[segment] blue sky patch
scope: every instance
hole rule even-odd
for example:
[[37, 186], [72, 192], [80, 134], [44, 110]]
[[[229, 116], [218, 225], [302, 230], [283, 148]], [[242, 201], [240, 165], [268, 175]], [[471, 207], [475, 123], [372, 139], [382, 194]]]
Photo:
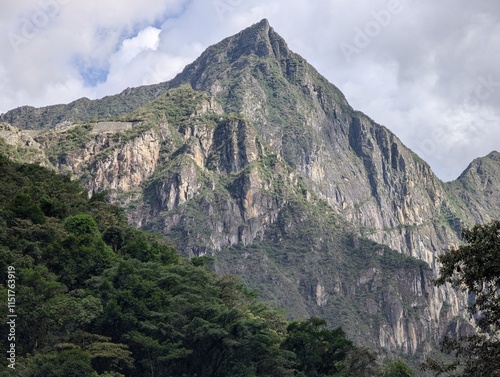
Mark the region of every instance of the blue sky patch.
[[77, 69], [83, 81], [85, 86], [90, 87], [98, 86], [97, 85], [106, 81], [109, 72], [107, 67], [102, 67], [95, 65], [91, 64], [90, 62], [86, 61], [80, 57], [76, 57], [74, 60], [74, 64]]

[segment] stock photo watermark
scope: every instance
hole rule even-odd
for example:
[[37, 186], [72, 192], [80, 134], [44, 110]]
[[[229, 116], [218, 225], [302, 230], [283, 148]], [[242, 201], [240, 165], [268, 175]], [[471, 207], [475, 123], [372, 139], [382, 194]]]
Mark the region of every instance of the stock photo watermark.
[[340, 48], [347, 62], [351, 63], [352, 56], [360, 54], [362, 50], [369, 46], [373, 39], [379, 36], [385, 28], [389, 26], [395, 16], [401, 14], [405, 9], [407, 4], [413, 0], [408, 0], [404, 1], [400, 0], [390, 0], [387, 4], [386, 8], [377, 11], [372, 9], [371, 14], [371, 19], [365, 23], [364, 27], [356, 27], [354, 30], [354, 36], [351, 42], [343, 42], [340, 44]]
[[[462, 110], [469, 113], [477, 111], [480, 109], [481, 103], [489, 99], [500, 86], [500, 81], [495, 81], [492, 74], [490, 74], [486, 77], [482, 76], [479, 77], [473, 90], [466, 98], [462, 105]], [[423, 139], [418, 144], [417, 154], [422, 157], [434, 154], [438, 149], [447, 136], [447, 132], [442, 128], [436, 128], [430, 136]]]
[[234, 11], [237, 7], [243, 3], [243, 0], [213, 0], [212, 4], [220, 20], [223, 21], [226, 13]]
[[16, 310], [16, 269], [12, 266], [8, 266], [7, 271], [7, 280], [6, 284], [7, 290], [7, 317], [6, 322], [8, 326], [7, 339], [7, 354], [8, 368], [15, 369], [16, 365], [16, 321], [17, 317]]
[[38, 2], [37, 9], [28, 17], [21, 18], [17, 32], [9, 32], [7, 36], [13, 51], [18, 52], [22, 46], [27, 44], [32, 40], [43, 30], [47, 27], [51, 20], [59, 16], [60, 12], [61, 6], [67, 4], [72, 0], [43, 0]]
[[492, 73], [486, 78], [482, 76], [478, 78], [477, 83], [472, 93], [466, 99], [463, 106], [466, 111], [475, 111], [479, 109], [480, 103], [489, 99], [493, 94], [496, 90], [496, 88], [500, 88], [500, 81], [494, 81]]

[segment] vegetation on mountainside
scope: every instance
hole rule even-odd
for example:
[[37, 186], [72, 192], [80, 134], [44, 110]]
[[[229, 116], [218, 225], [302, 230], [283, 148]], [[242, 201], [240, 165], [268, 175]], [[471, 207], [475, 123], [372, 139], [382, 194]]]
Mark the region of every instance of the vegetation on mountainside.
[[72, 122], [76, 121], [91, 122], [100, 119], [105, 119], [118, 116], [122, 114], [128, 113], [153, 100], [165, 92], [169, 87], [168, 83], [162, 83], [158, 84], [142, 86], [137, 88], [127, 88], [122, 93], [96, 100], [90, 100], [87, 98], [81, 98], [66, 105], [54, 105], [41, 108], [35, 108], [28, 106], [19, 107], [1, 115], [0, 119], [22, 129], [51, 129], [63, 122]]
[[438, 257], [441, 263], [440, 276], [436, 281], [436, 285], [441, 285], [449, 283], [456, 288], [468, 293], [472, 299], [467, 310], [479, 329], [477, 334], [461, 337], [457, 339], [445, 338], [442, 347], [443, 352], [453, 355], [456, 359], [450, 363], [445, 363], [429, 358], [422, 367], [435, 371], [437, 376], [459, 376], [471, 377], [480, 375], [492, 377], [500, 376], [500, 230], [500, 221], [493, 221], [487, 224], [462, 229], [462, 234], [465, 244]]
[[[56, 134], [50, 132], [41, 136], [42, 139], [48, 139], [51, 143], [51, 147], [47, 149], [46, 153], [49, 160], [54, 166], [66, 163], [68, 153], [72, 152], [72, 151], [85, 148], [86, 145], [91, 139], [92, 124], [83, 124], [81, 125], [76, 125]], [[59, 142], [53, 142], [58, 139]]]
[[[35, 165], [21, 165], [0, 157], [0, 294], [3, 302], [7, 302], [8, 290], [15, 290], [15, 364], [3, 359], [4, 368], [0, 375], [12, 375], [8, 365], [15, 366], [15, 375], [36, 377], [79, 376], [340, 376], [355, 374], [362, 376], [374, 376], [382, 372], [371, 353], [355, 346], [345, 336], [341, 329], [327, 329], [323, 320], [316, 319], [287, 323], [281, 313], [266, 307], [234, 277], [214, 274], [206, 268], [204, 258], [185, 259], [179, 256], [167, 240], [162, 237], [130, 228], [121, 209], [106, 202], [106, 195], [98, 194], [89, 199], [80, 183]], [[0, 329], [1, 334], [9, 334], [8, 324], [3, 320]], [[2, 340], [0, 348], [4, 356], [11, 346]], [[13, 279], [16, 287], [9, 287], [7, 281]]]

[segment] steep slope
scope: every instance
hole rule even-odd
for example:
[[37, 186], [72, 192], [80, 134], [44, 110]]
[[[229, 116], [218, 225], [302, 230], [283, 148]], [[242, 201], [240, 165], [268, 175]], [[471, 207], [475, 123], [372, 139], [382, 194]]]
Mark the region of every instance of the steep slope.
[[317, 194], [356, 225], [370, 238], [433, 264], [436, 248], [446, 247], [456, 242], [456, 231], [441, 221], [442, 206], [447, 204], [443, 184], [432, 172], [429, 166], [404, 146], [396, 136], [361, 113], [353, 111], [340, 91], [326, 80], [302, 58], [289, 50], [284, 40], [264, 20], [250, 28], [211, 47], [171, 82], [172, 86], [187, 82], [195, 89], [209, 92], [222, 104], [225, 112], [241, 113], [250, 119], [259, 134], [288, 164], [301, 173]]
[[[46, 128], [67, 120], [80, 120], [61, 124], [55, 129], [31, 134], [4, 124], [5, 150], [16, 159], [34, 153], [45, 163], [83, 179], [90, 193], [108, 189], [116, 202], [126, 207], [129, 218], [137, 226], [167, 234], [175, 239], [185, 255], [213, 255], [218, 270], [239, 274], [265, 297], [288, 309], [294, 316], [319, 315], [345, 327], [351, 336], [392, 351], [414, 354], [426, 350], [446, 332], [459, 333], [467, 328], [460, 319], [465, 299], [450, 289], [432, 287], [431, 279], [437, 268], [435, 256], [451, 245], [459, 243], [459, 226], [499, 217], [498, 153], [474, 164], [455, 182], [446, 185], [434, 176], [429, 166], [402, 144], [396, 135], [350, 107], [342, 94], [302, 58], [291, 51], [265, 20], [211, 47], [171, 82], [132, 90], [124, 94], [88, 102], [87, 111], [78, 113], [73, 104], [57, 108], [13, 110], [2, 118], [26, 128]], [[26, 149], [17, 140], [31, 140]], [[127, 106], [108, 109], [121, 101]], [[113, 119], [88, 121], [112, 115]]]
[[455, 196], [458, 209], [460, 207], [461, 217], [465, 219], [470, 223], [485, 223], [500, 218], [498, 213], [500, 206], [500, 192], [498, 188], [500, 185], [500, 153], [495, 151], [484, 157], [475, 159], [460, 176], [457, 180], [447, 184]]

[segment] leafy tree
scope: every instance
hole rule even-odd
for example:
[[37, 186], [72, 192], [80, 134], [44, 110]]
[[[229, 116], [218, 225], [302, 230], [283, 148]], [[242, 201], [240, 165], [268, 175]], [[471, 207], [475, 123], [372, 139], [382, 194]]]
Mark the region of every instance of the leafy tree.
[[18, 218], [31, 220], [34, 224], [42, 224], [45, 220], [45, 216], [38, 203], [32, 200], [30, 196], [24, 193], [21, 193], [16, 195], [10, 205], [7, 209], [13, 212], [13, 217]]
[[98, 230], [97, 225], [94, 219], [90, 215], [84, 214], [80, 214], [78, 215], [72, 216], [65, 219], [64, 224], [65, 229], [69, 232], [77, 236], [83, 237], [86, 236], [95, 236], [98, 234]]
[[414, 377], [414, 372], [407, 364], [400, 360], [390, 361], [386, 361], [382, 369], [382, 377]]
[[42, 196], [40, 200], [40, 207], [43, 212], [46, 216], [52, 217], [63, 218], [67, 216], [68, 210], [68, 206], [56, 198], [52, 198], [47, 196]]
[[34, 366], [29, 376], [32, 377], [66, 377], [70, 376], [75, 377], [97, 377], [98, 375], [92, 368], [90, 355], [88, 352], [75, 348], [77, 349], [72, 349], [49, 353], [37, 356], [34, 360]]
[[59, 329], [59, 318], [54, 318], [50, 316], [53, 300], [66, 292], [66, 287], [56, 280], [57, 276], [49, 272], [46, 266], [38, 265], [33, 268], [21, 269], [19, 275], [18, 288], [16, 293], [17, 297], [22, 297], [22, 302], [16, 306], [16, 314], [23, 320], [16, 324], [19, 332], [19, 346], [22, 353], [33, 353], [39, 347], [43, 347], [50, 342], [51, 334], [51, 330], [55, 329]]
[[475, 226], [469, 229], [463, 229], [462, 234], [465, 244], [442, 255], [439, 259], [442, 265], [439, 278], [435, 281], [437, 285], [448, 283], [470, 294], [474, 299], [468, 308], [470, 315], [474, 318], [479, 329], [479, 333], [474, 335], [457, 339], [444, 338], [443, 347], [444, 352], [454, 354], [456, 358], [454, 362], [447, 364], [428, 358], [422, 368], [436, 371], [438, 375], [444, 374], [453, 376], [459, 369], [462, 376], [500, 376], [500, 231], [500, 221], [494, 221], [488, 224]]
[[54, 243], [52, 248], [49, 249], [45, 256], [48, 264], [53, 270], [61, 276], [61, 281], [66, 284], [69, 288], [74, 288], [80, 285], [91, 276], [100, 274], [105, 268], [110, 266], [110, 262], [114, 257], [114, 253], [105, 243], [94, 219], [89, 214], [79, 214], [65, 219], [64, 223], [64, 227], [68, 234], [65, 238], [60, 241]]
[[98, 223], [100, 231], [104, 231], [110, 227], [127, 227], [128, 225], [126, 216], [123, 208], [109, 203], [110, 201], [108, 193], [106, 191], [99, 193], [95, 193], [88, 202], [89, 212], [96, 221]]
[[304, 372], [309, 377], [338, 375], [347, 368], [345, 361], [349, 352], [354, 348], [352, 342], [347, 339], [341, 328], [336, 328], [331, 330], [325, 329], [326, 321], [314, 317], [304, 321], [297, 321], [289, 324], [287, 330], [287, 336], [283, 344], [284, 348], [295, 353], [297, 362], [297, 370]]
[[124, 229], [121, 227], [114, 225], [112, 225], [105, 230], [103, 234], [103, 238], [106, 243], [112, 247], [114, 252], [116, 253], [123, 247], [124, 243]]
[[127, 345], [119, 343], [112, 342], [110, 338], [95, 334], [81, 332], [77, 332], [74, 337], [71, 338], [72, 341], [84, 350], [89, 352], [91, 359], [92, 366], [97, 372], [102, 373], [119, 370], [119, 371], [131, 373], [134, 368], [134, 360], [132, 357]]
[[464, 229], [462, 235], [466, 244], [443, 255], [438, 259], [442, 264], [440, 271], [440, 277], [436, 280], [436, 284], [450, 283], [454, 286], [474, 295], [475, 299], [469, 306], [469, 312], [473, 315], [480, 314], [476, 322], [482, 332], [492, 335], [497, 333], [500, 329], [500, 221], [494, 221], [489, 224], [475, 226], [471, 229]]
[[365, 348], [361, 347], [354, 347], [348, 354], [345, 362], [346, 368], [342, 375], [345, 376], [368, 377], [378, 377], [382, 376], [382, 372], [380, 366], [377, 362], [377, 355], [373, 352]]
[[[119, 249], [124, 256], [140, 260], [141, 261], [155, 261], [167, 264], [177, 263], [179, 260], [179, 256], [177, 252], [170, 242], [161, 236], [135, 229], [128, 228], [121, 233], [124, 240]], [[114, 240], [108, 238], [111, 244]]]

